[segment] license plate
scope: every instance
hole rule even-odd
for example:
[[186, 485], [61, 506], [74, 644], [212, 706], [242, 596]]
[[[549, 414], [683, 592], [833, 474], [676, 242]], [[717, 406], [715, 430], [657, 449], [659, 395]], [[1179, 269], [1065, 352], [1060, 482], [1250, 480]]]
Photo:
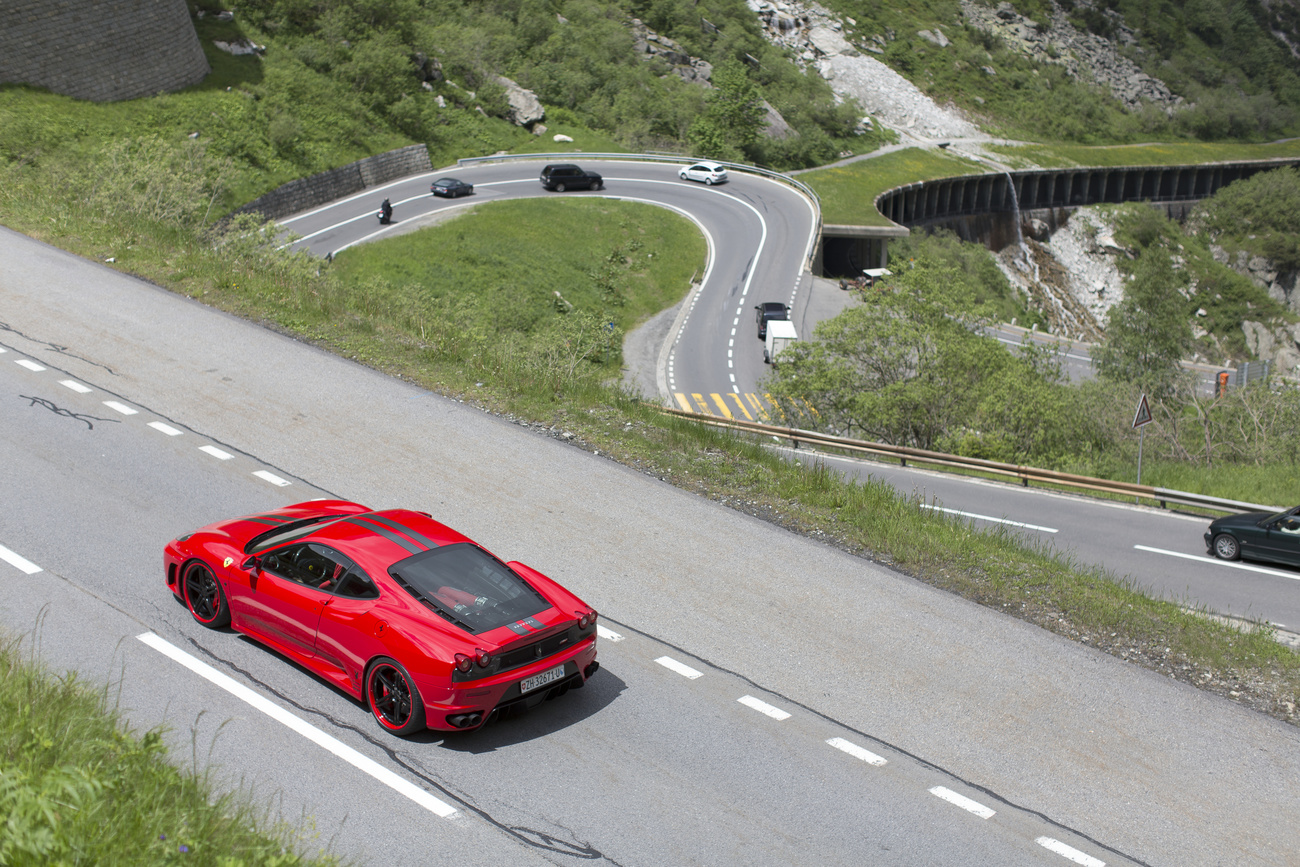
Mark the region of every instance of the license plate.
[[531, 677], [524, 679], [520, 682], [520, 694], [529, 692], [546, 685], [562, 679], [565, 672], [565, 666], [562, 665], [540, 673]]

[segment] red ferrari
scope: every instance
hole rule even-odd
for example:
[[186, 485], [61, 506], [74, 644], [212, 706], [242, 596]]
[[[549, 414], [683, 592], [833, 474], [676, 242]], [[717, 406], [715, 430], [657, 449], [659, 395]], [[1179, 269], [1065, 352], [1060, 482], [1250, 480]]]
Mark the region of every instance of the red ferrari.
[[382, 728], [399, 736], [425, 729], [469, 731], [507, 712], [532, 706], [582, 686], [596, 671], [596, 611], [557, 583], [520, 562], [504, 563], [471, 540], [419, 511], [399, 510], [373, 511], [358, 503], [317, 499], [270, 512], [218, 522], [171, 541], [163, 552], [167, 585], [200, 624], [212, 628], [230, 626], [293, 659], [365, 703]]

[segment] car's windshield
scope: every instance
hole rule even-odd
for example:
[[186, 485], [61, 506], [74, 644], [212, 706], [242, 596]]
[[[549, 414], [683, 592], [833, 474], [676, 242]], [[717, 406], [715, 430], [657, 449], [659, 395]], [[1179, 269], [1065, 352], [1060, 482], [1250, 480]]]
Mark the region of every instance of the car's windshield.
[[407, 592], [445, 618], [475, 635], [533, 616], [551, 607], [538, 592], [502, 563], [476, 546], [467, 542], [435, 548], [412, 556], [391, 566], [388, 572]]

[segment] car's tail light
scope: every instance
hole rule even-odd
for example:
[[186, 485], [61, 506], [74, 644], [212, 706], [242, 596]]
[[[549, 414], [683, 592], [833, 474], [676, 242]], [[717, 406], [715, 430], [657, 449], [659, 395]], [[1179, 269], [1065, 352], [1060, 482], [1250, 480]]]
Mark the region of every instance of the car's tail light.
[[578, 618], [578, 624], [581, 629], [584, 629], [596, 622], [597, 614], [593, 609], [586, 611], [574, 611]]
[[490, 653], [477, 647], [475, 653], [475, 661], [480, 668], [488, 668], [493, 660]]
[[455, 668], [462, 673], [469, 673], [473, 665], [473, 659], [462, 653], [456, 653], [454, 658], [455, 660]]

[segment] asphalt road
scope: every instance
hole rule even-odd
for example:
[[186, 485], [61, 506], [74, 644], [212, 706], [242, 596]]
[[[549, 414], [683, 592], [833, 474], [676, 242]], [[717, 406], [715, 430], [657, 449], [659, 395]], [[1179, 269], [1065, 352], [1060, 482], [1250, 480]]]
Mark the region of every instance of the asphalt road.
[[[1298, 857], [1300, 731], [677, 489], [629, 469], [13, 234], [0, 231], [0, 477], [3, 481], [0, 575], [7, 592], [0, 620], [10, 630], [32, 630], [40, 657], [111, 687], [137, 727], [169, 721], [177, 753], [251, 786], [289, 820], [310, 812], [321, 841], [374, 862], [420, 863], [817, 864], [1290, 864]], [[600, 646], [603, 668], [587, 688], [479, 735], [397, 741], [382, 735], [362, 707], [274, 654], [233, 634], [199, 629], [163, 587], [159, 551], [168, 538], [213, 519], [325, 494], [426, 509], [508, 558], [519, 558], [563, 581], [602, 611], [609, 631]], [[204, 662], [230, 683], [179, 664], [188, 657]]]
[[[724, 406], [739, 413], [757, 409], [759, 380], [766, 373], [762, 343], [756, 339], [753, 305], [766, 301], [782, 301], [792, 306], [797, 319], [810, 301], [812, 282], [803, 267], [813, 245], [816, 216], [811, 203], [791, 186], [754, 174], [736, 173], [728, 183], [713, 187], [677, 178], [678, 165], [601, 160], [589, 164], [604, 177], [604, 190], [547, 192], [538, 181], [543, 162], [509, 161], [451, 169], [405, 178], [282, 221], [286, 228], [302, 238], [296, 245], [323, 257], [356, 244], [382, 239], [448, 219], [464, 209], [504, 199], [531, 197], [604, 197], [652, 203], [682, 213], [698, 225], [708, 244], [708, 262], [702, 262], [699, 286], [685, 300], [673, 329], [674, 338], [663, 354], [663, 391], [700, 396], [707, 406]], [[453, 199], [434, 198], [428, 191], [432, 179], [450, 174], [474, 186], [474, 195]], [[384, 197], [393, 203], [395, 223], [382, 227], [375, 216]]]
[[787, 449], [785, 454], [802, 461], [820, 460], [851, 478], [882, 481], [955, 519], [988, 530], [1010, 533], [1033, 545], [1041, 545], [1066, 554], [1079, 563], [1102, 566], [1117, 577], [1130, 579], [1147, 594], [1241, 619], [1263, 619], [1290, 633], [1300, 632], [1300, 569], [1248, 561], [1224, 562], [1207, 554], [1203, 535], [1210, 520], [1187, 513], [1014, 485], [880, 462], [856, 460]]

